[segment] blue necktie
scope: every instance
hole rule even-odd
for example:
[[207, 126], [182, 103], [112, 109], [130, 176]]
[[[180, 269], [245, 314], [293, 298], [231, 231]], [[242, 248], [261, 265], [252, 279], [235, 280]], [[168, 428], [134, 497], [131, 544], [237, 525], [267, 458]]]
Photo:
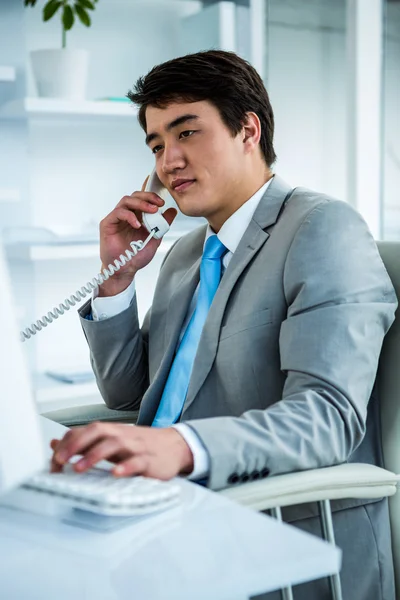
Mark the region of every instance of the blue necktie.
[[168, 427], [178, 420], [182, 411], [189, 385], [192, 369], [203, 327], [221, 278], [221, 258], [228, 249], [221, 243], [216, 235], [212, 235], [207, 239], [204, 250], [200, 267], [200, 283], [196, 307], [182, 339], [171, 368], [155, 418], [152, 425], [156, 427]]

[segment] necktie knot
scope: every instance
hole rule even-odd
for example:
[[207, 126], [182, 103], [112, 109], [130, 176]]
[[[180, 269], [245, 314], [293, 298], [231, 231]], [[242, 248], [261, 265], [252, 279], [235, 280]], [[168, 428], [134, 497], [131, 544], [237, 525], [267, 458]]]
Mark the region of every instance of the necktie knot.
[[214, 235], [209, 236], [205, 244], [203, 255], [203, 259], [220, 259], [227, 249], [222, 243], [217, 236], [218, 235], [212, 234]]

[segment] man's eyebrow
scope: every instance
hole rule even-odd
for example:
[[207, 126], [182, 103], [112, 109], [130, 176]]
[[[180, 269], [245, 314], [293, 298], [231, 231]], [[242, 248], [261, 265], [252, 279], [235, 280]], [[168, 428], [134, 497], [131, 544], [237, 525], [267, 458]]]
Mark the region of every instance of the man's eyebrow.
[[[166, 131], [169, 131], [175, 127], [187, 122], [199, 119], [198, 115], [192, 114], [185, 114], [175, 119], [166, 126]], [[161, 136], [158, 133], [154, 132], [150, 133], [146, 136], [145, 142], [147, 146], [151, 141]]]

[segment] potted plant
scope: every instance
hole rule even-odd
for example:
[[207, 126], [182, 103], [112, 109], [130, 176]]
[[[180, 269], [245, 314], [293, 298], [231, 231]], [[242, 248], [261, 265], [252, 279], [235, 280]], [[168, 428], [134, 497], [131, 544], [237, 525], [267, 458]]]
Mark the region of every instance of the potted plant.
[[[77, 21], [88, 27], [92, 24], [89, 12], [94, 10], [97, 0], [48, 0], [43, 7], [42, 14], [44, 23], [54, 18], [60, 18], [62, 41], [61, 49], [36, 50], [31, 52], [32, 65], [39, 96], [63, 98], [74, 100], [82, 100], [85, 96], [88, 66], [88, 51], [81, 49], [73, 49], [67, 48], [67, 34]], [[25, 6], [35, 7], [37, 0], [24, 0]]]

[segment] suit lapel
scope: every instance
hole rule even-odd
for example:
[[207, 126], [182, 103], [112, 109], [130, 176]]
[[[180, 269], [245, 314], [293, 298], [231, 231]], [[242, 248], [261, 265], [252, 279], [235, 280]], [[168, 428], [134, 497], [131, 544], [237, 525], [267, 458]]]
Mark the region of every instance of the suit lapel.
[[202, 332], [185, 403], [184, 410], [192, 404], [212, 367], [217, 352], [220, 330], [225, 308], [232, 290], [245, 268], [256, 255], [268, 239], [270, 234], [266, 229], [274, 225], [283, 207], [285, 200], [290, 195], [291, 189], [283, 180], [275, 176], [259, 204], [248, 227], [245, 232], [224, 274], [215, 296]]

